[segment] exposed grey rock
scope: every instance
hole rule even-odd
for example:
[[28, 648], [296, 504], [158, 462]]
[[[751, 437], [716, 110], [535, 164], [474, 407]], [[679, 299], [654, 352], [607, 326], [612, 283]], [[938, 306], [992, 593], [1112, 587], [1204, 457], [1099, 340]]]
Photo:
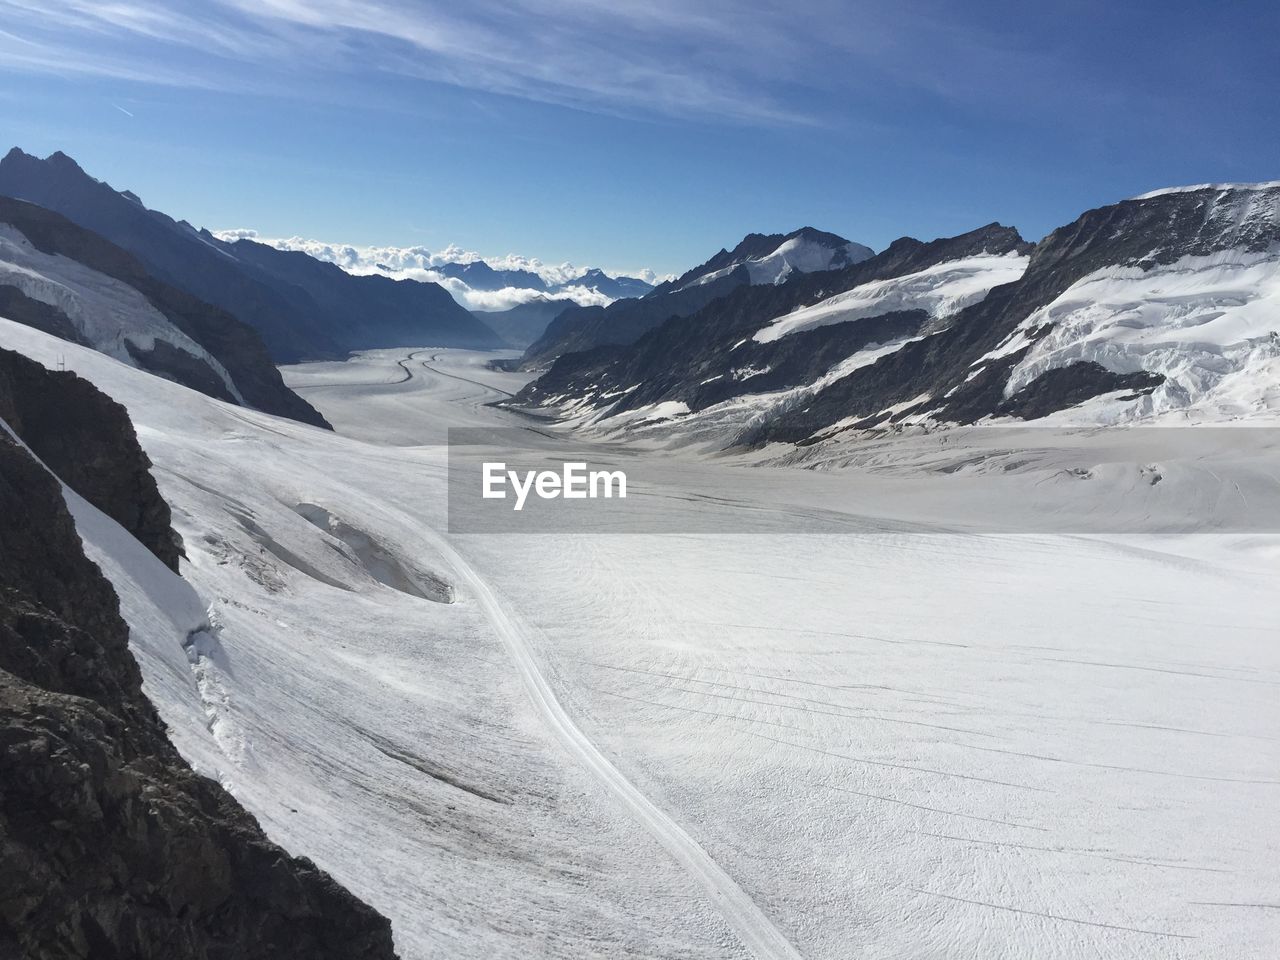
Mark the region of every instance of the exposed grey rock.
[[[84, 552], [55, 478], [7, 434], [0, 436], [0, 956], [36, 960], [387, 960], [395, 957], [389, 923], [305, 859], [292, 857], [265, 837], [255, 820], [217, 783], [194, 773], [167, 739], [159, 717], [145, 697], [113, 589]], [[53, 380], [60, 389], [81, 390], [69, 375]]]
[[[917, 335], [931, 319], [924, 311], [897, 311], [849, 323], [828, 325], [759, 344], [750, 338], [775, 318], [869, 282], [895, 278], [941, 263], [981, 253], [1025, 252], [1030, 248], [1013, 228], [992, 224], [959, 236], [926, 243], [904, 237], [879, 254], [843, 269], [799, 275], [780, 285], [740, 286], [716, 298], [687, 318], [669, 320], [627, 347], [610, 347], [562, 356], [542, 377], [525, 387], [513, 403], [537, 405], [549, 397], [599, 395], [623, 392], [611, 414], [665, 401], [684, 401], [694, 412], [741, 394], [778, 390], [812, 382], [840, 360], [866, 346]], [[768, 371], [744, 381], [732, 376], [732, 370], [748, 368]]]
[[151, 463], [138, 442], [125, 408], [73, 373], [52, 371], [20, 354], [0, 348], [0, 416], [30, 449], [71, 488], [121, 525], [176, 573], [183, 544], [172, 528], [169, 505], [161, 497], [150, 471]]

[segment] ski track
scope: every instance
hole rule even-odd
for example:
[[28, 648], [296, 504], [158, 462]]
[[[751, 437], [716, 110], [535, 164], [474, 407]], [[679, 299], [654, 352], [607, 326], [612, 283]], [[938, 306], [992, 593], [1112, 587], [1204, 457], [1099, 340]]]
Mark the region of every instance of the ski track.
[[634, 816], [668, 853], [702, 885], [713, 904], [749, 950], [757, 959], [780, 958], [800, 960], [800, 953], [752, 899], [674, 819], [646, 797], [637, 786], [625, 777], [581, 730], [556, 697], [524, 635], [487, 583], [449, 543], [441, 537], [436, 544], [454, 569], [470, 587], [515, 664], [533, 702], [566, 749]]

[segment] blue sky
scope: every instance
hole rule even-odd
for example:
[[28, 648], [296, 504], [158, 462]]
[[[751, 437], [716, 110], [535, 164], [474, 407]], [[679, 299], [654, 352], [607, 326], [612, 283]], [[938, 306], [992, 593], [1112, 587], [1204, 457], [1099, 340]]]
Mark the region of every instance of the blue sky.
[[663, 0], [621, 3], [601, 0], [461, 0], [393, 3], [380, 0], [0, 0], [0, 126], [9, 142], [41, 155], [62, 148], [100, 178], [137, 192], [147, 204], [201, 225], [359, 244], [446, 246], [624, 269], [679, 272], [751, 231], [774, 232], [809, 224], [879, 248], [904, 233], [930, 240], [1000, 219], [1035, 239], [1086, 209], [1164, 185], [1280, 178], [1280, 4], [1249, 0], [1233, 3], [1064, 2], [1060, 3]]

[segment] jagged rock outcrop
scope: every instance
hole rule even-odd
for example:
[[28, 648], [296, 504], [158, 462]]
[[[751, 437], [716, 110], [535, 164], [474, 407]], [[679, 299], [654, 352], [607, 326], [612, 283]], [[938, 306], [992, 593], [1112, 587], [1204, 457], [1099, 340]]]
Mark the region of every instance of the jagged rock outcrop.
[[118, 522], [172, 570], [177, 571], [182, 548], [180, 537], [172, 530], [170, 508], [160, 495], [150, 471], [151, 462], [140, 446], [125, 408], [73, 373], [50, 371], [21, 354], [0, 348], [0, 416], [47, 467], [94, 506]]
[[[0, 436], [0, 956], [35, 960], [390, 960], [395, 956], [388, 922], [304, 858], [293, 858], [266, 838], [254, 819], [217, 783], [194, 773], [168, 741], [161, 721], [144, 694], [112, 586], [85, 554], [55, 478], [6, 433]], [[56, 379], [60, 389], [80, 390], [69, 376]]]
[[42, 301], [31, 298], [15, 285], [0, 283], [0, 317], [4, 317], [34, 328], [64, 340], [81, 345], [89, 345], [63, 311]]

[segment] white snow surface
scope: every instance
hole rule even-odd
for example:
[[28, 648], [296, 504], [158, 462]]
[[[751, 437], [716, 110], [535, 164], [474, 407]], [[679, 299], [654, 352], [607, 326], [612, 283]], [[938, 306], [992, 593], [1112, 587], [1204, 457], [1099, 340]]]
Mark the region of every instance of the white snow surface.
[[681, 289], [706, 284], [727, 275], [740, 266], [745, 266], [749, 274], [751, 284], [776, 284], [784, 282], [792, 272], [810, 273], [829, 269], [842, 255], [846, 263], [856, 263], [873, 256], [873, 251], [863, 245], [851, 242], [835, 248], [804, 237], [795, 237], [784, 242], [768, 255], [736, 262], [726, 267], [703, 274], [686, 283]]
[[1280, 249], [1260, 252], [1229, 251], [1208, 256], [1186, 257], [1165, 266], [1104, 268], [1078, 281], [1052, 302], [1029, 316], [992, 357], [1011, 352], [1026, 344], [1028, 333], [1047, 322], [1055, 325], [1012, 371], [1004, 392], [1010, 396], [1046, 371], [1076, 362], [1091, 361], [1120, 373], [1144, 370], [1166, 376], [1166, 382], [1140, 401], [1116, 404], [1107, 412], [1091, 411], [1104, 422], [1174, 414], [1212, 420], [1280, 411]]
[[47, 254], [35, 248], [21, 232], [10, 224], [0, 223], [0, 283], [17, 287], [29, 298], [51, 305], [65, 314], [82, 336], [97, 349], [127, 364], [137, 365], [127, 348], [128, 341], [143, 352], [153, 349], [155, 341], [161, 340], [204, 361], [223, 382], [231, 396], [242, 401], [242, 397], [226, 369], [203, 348], [175, 326], [140, 293], [126, 284], [66, 257]]
[[[977, 482], [995, 483], [1011, 515], [1055, 509], [1098, 519], [1159, 509], [1189, 515], [1220, 484], [1202, 464], [1167, 462], [1159, 485], [1142, 480], [1146, 452], [1126, 446], [1088, 481], [1056, 464], [983, 463], [933, 437], [836, 454], [814, 449], [807, 469], [642, 453], [668, 495], [635, 503], [691, 520], [721, 517], [732, 534], [452, 535], [445, 529], [445, 427], [529, 427], [530, 444], [549, 427], [486, 406], [521, 380], [483, 367], [486, 356], [455, 351], [375, 351], [347, 362], [292, 366], [285, 376], [338, 427], [337, 435], [225, 404], [2, 319], [0, 343], [53, 366], [58, 356], [128, 407], [188, 550], [183, 586], [87, 511], [75, 509], [82, 534], [121, 594], [146, 685], [185, 756], [225, 781], [279, 843], [314, 860], [391, 918], [402, 957], [602, 957], [1127, 958], [1269, 960], [1280, 937], [1280, 839], [1273, 818], [1280, 791], [1280, 611], [1274, 602], [1280, 538], [1261, 534], [1146, 537], [985, 534], [956, 524], [957, 506]], [[1262, 484], [1280, 456], [1273, 449], [1250, 476]]]
[[896, 311], [922, 309], [936, 319], [943, 318], [982, 300], [993, 287], [1016, 281], [1025, 272], [1030, 257], [1012, 252], [1005, 254], [983, 254], [941, 263], [905, 276], [864, 284], [777, 318], [755, 333], [753, 339], [763, 343], [775, 341], [789, 334], [822, 326], [876, 316]]
[[1164, 195], [1203, 191], [1201, 190], [1234, 191], [1240, 190], [1249, 191], [1262, 191], [1280, 188], [1280, 181], [1245, 183], [1206, 183], [1163, 188], [1147, 192], [1131, 199], [1140, 200], [1150, 199]]

